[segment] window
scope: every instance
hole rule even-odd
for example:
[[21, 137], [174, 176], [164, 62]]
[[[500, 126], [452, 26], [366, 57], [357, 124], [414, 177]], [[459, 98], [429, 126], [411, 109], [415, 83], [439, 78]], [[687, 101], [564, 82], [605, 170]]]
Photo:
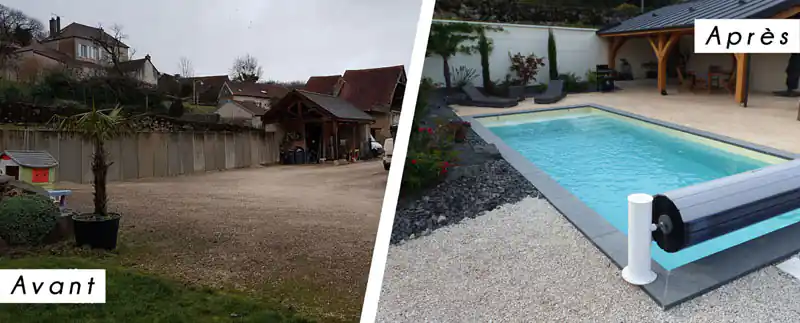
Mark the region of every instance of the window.
[[80, 57], [88, 58], [89, 56], [88, 50], [88, 46], [86, 45], [80, 45], [80, 49], [79, 56]]
[[98, 60], [100, 59], [100, 53], [99, 48], [95, 47], [92, 47], [92, 58]]

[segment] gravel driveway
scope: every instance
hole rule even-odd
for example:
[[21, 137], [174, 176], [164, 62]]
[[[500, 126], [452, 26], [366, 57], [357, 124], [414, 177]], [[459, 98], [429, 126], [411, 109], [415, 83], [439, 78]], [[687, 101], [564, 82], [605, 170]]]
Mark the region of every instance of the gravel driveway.
[[430, 235], [390, 247], [387, 266], [378, 313], [378, 322], [671, 322], [800, 322], [800, 283], [786, 274], [770, 266], [726, 285], [712, 292], [667, 311], [662, 311], [643, 291], [624, 282], [617, 268], [546, 201], [529, 197], [515, 204], [506, 204], [481, 216], [438, 229]]
[[[148, 179], [110, 184], [111, 208], [123, 214], [120, 255], [123, 261], [131, 265], [186, 281], [217, 287], [228, 287], [260, 293], [316, 316], [352, 319], [360, 314], [387, 176], [379, 162], [365, 162], [342, 166], [279, 166], [218, 172], [180, 177]], [[91, 186], [63, 183], [62, 187], [73, 189], [75, 195], [70, 199], [71, 207], [89, 211], [91, 203]]]

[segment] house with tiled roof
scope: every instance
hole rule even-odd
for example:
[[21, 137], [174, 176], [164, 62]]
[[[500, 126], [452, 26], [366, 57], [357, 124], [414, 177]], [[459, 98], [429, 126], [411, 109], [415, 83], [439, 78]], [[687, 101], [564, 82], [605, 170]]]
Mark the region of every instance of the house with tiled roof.
[[253, 101], [244, 101], [229, 99], [224, 99], [220, 103], [219, 108], [214, 113], [218, 114], [221, 120], [236, 123], [240, 121], [245, 121], [249, 125], [256, 128], [262, 128], [262, 121], [261, 117], [266, 113], [268, 109]]
[[304, 87], [303, 90], [316, 93], [324, 94], [333, 95], [333, 91], [335, 86], [341, 81], [341, 75], [331, 75], [327, 76], [313, 76], [309, 78]]
[[[66, 67], [77, 71], [80, 75], [89, 76], [107, 73], [112, 66], [110, 51], [116, 52], [122, 72], [146, 84], [156, 86], [158, 82], [159, 72], [153, 64], [149, 55], [137, 60], [130, 60], [129, 51], [129, 46], [107, 33], [101, 28], [92, 27], [78, 23], [71, 23], [62, 29], [60, 16], [49, 20], [49, 36], [38, 43], [17, 50], [18, 58], [18, 78], [32, 77], [48, 68]], [[104, 44], [109, 44], [112, 48], [105, 49]]]
[[269, 109], [270, 105], [280, 99], [288, 93], [289, 89], [277, 84], [258, 83], [250, 82], [232, 82], [228, 84], [231, 91], [231, 96], [233, 100], [242, 101], [248, 101], [253, 102], [265, 109]]
[[375, 139], [381, 142], [391, 136], [390, 127], [398, 122], [406, 83], [406, 73], [403, 65], [392, 66], [366, 69], [348, 70], [341, 76], [336, 75], [326, 76], [317, 76], [309, 78], [305, 88], [306, 91], [335, 96], [344, 100], [373, 117], [375, 122], [370, 125], [370, 132]]

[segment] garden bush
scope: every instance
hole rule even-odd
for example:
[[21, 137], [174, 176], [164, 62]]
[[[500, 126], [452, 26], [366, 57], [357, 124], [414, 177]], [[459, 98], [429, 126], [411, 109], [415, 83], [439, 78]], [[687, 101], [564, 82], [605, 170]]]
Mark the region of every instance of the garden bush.
[[567, 73], [559, 75], [559, 79], [563, 81], [566, 92], [571, 93], [579, 93], [586, 92], [589, 88], [589, 82], [583, 81], [580, 77], [573, 73]]
[[414, 126], [409, 141], [403, 175], [402, 190], [404, 194], [415, 192], [434, 185], [444, 178], [449, 168], [456, 160], [456, 154], [453, 149], [454, 135], [449, 123], [440, 122], [431, 127], [422, 125], [422, 121], [427, 114], [427, 101], [433, 87], [429, 79], [423, 79], [420, 88], [417, 101]]
[[449, 167], [455, 162], [456, 156], [452, 148], [454, 140], [453, 133], [448, 124], [440, 124], [435, 127], [427, 128], [423, 127], [417, 128], [410, 138], [409, 149], [407, 155], [407, 161], [404, 172], [404, 181], [403, 188], [406, 190], [415, 191], [432, 186], [445, 177]]
[[41, 244], [43, 240], [56, 226], [58, 209], [50, 198], [38, 195], [19, 195], [3, 199], [0, 203], [0, 238], [10, 245], [36, 245]]

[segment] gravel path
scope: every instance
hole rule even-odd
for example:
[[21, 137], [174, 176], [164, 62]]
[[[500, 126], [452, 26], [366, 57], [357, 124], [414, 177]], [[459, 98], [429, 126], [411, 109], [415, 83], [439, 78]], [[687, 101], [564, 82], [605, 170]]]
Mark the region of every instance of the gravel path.
[[620, 278], [618, 269], [544, 199], [527, 198], [517, 203], [504, 205], [481, 216], [435, 231], [429, 236], [390, 247], [387, 266], [378, 315], [378, 322], [518, 322], [523, 321], [554, 322], [800, 322], [800, 283], [771, 266], [763, 269], [668, 311], [663, 311], [640, 289], [627, 284]]

